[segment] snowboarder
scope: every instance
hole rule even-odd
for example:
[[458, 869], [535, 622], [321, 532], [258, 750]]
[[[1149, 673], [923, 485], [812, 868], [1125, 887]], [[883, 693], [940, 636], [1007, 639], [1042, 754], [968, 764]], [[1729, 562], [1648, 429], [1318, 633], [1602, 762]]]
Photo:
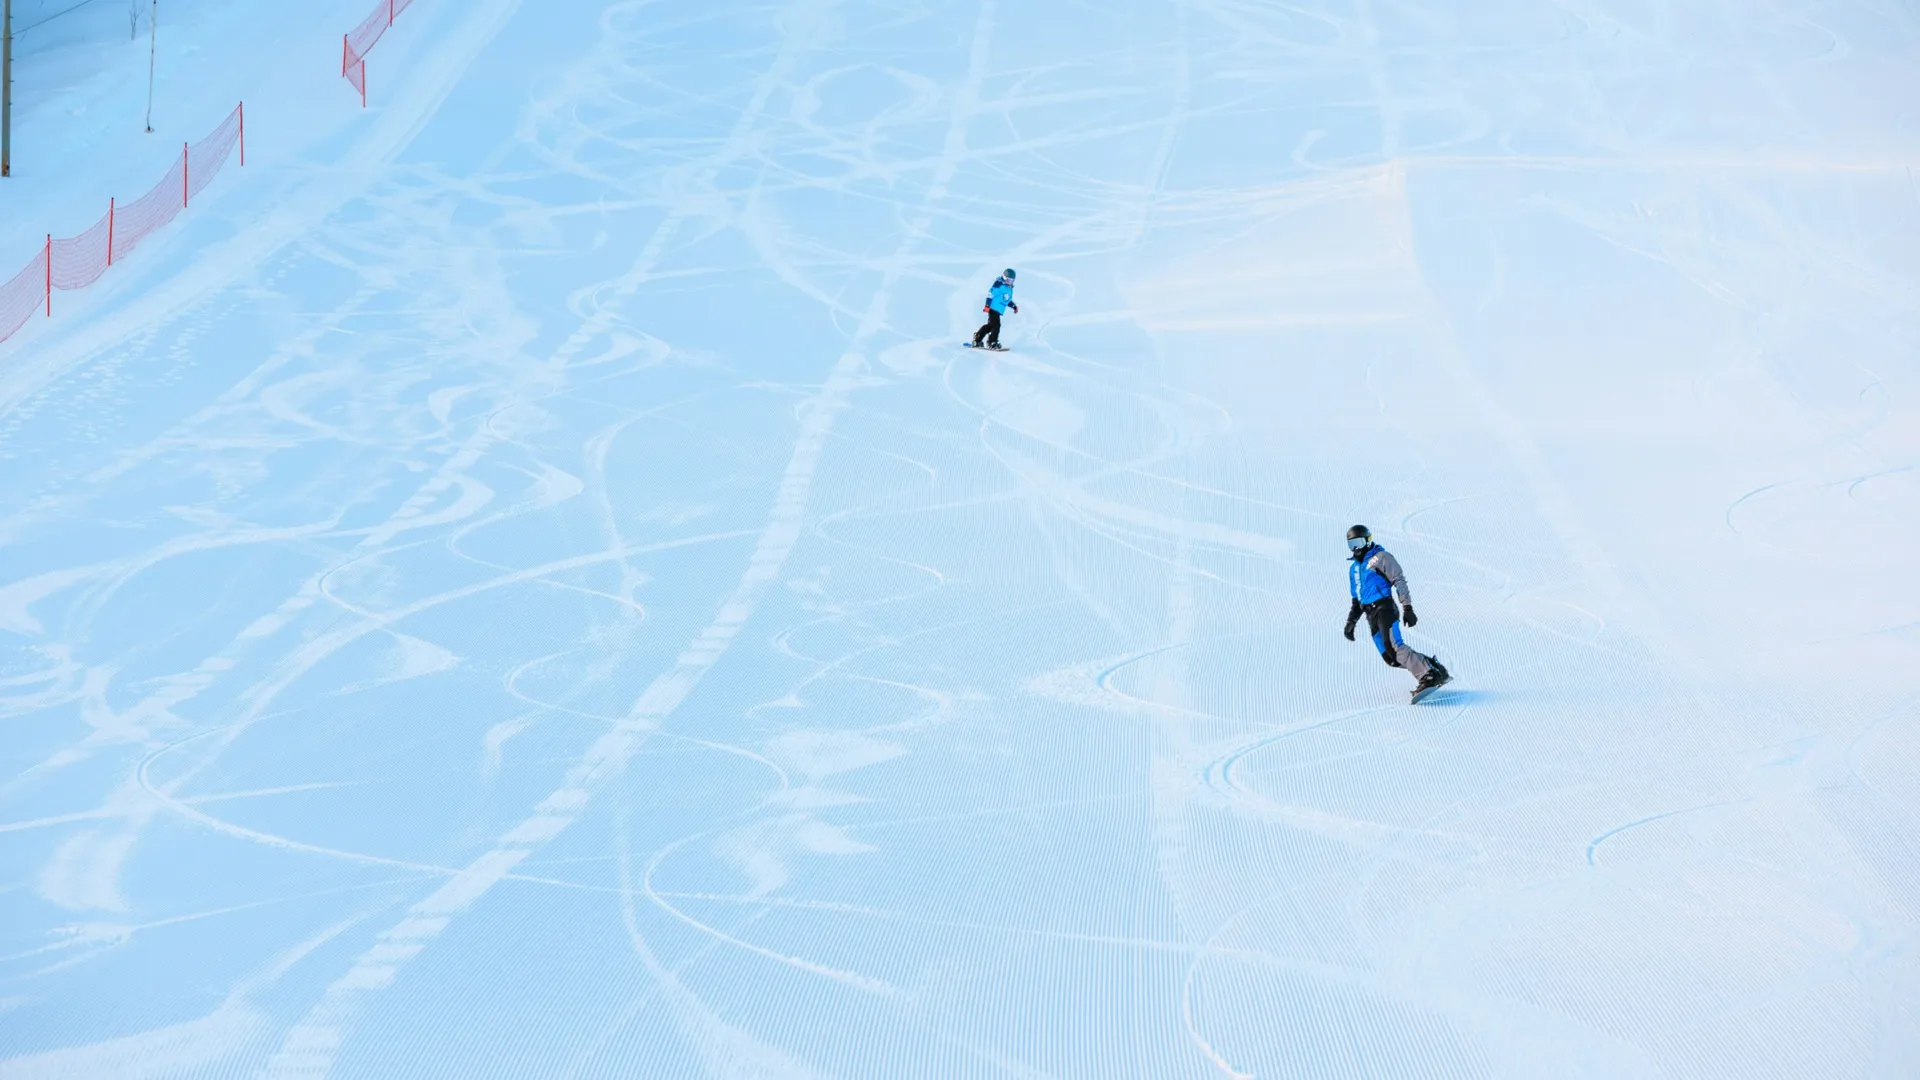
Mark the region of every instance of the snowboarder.
[[[1355, 628], [1364, 613], [1374, 643], [1387, 665], [1405, 669], [1417, 680], [1412, 699], [1416, 702], [1451, 679], [1448, 670], [1435, 658], [1418, 653], [1404, 642], [1400, 628], [1402, 608], [1407, 627], [1417, 626], [1418, 620], [1403, 571], [1395, 556], [1374, 542], [1366, 525], [1354, 525], [1347, 531], [1347, 544], [1351, 552], [1350, 577], [1351, 604], [1344, 628], [1345, 639], [1355, 641]], [[1396, 606], [1394, 595], [1397, 591], [1400, 603]]]
[[971, 347], [984, 347], [994, 350], [1004, 349], [999, 340], [1002, 314], [1008, 311], [1018, 314], [1019, 309], [1012, 299], [1016, 270], [1008, 268], [994, 281], [983, 307], [988, 319], [976, 332], [971, 342]]

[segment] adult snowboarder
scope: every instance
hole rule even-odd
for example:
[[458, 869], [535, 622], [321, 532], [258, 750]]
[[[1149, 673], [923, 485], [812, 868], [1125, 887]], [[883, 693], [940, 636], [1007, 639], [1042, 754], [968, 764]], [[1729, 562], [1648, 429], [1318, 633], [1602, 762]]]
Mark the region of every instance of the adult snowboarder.
[[1018, 314], [1018, 306], [1013, 301], [1015, 270], [1009, 267], [994, 281], [983, 307], [988, 319], [976, 332], [971, 342], [971, 347], [984, 347], [994, 350], [1002, 350], [999, 339], [1002, 315], [1009, 310]]
[[1366, 525], [1354, 525], [1347, 531], [1347, 543], [1352, 557], [1349, 570], [1351, 602], [1343, 633], [1347, 640], [1355, 641], [1355, 629], [1362, 616], [1366, 617], [1373, 642], [1387, 665], [1405, 669], [1417, 680], [1412, 699], [1416, 702], [1451, 679], [1448, 670], [1435, 658], [1418, 653], [1404, 642], [1400, 628], [1402, 608], [1406, 626], [1416, 626], [1418, 621], [1403, 570], [1394, 555], [1374, 542]]

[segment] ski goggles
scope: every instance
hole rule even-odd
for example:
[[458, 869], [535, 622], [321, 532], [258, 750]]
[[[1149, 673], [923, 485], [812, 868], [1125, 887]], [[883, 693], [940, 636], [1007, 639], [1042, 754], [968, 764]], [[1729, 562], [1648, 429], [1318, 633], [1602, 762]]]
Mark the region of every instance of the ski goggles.
[[1348, 538], [1347, 545], [1352, 552], [1357, 552], [1369, 546], [1372, 542], [1370, 537], [1363, 536]]

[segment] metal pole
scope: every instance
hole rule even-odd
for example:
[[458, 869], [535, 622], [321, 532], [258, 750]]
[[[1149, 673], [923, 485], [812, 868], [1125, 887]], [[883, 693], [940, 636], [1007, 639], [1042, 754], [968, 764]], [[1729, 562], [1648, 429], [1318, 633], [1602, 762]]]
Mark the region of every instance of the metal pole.
[[11, 0], [0, 0], [4, 7], [4, 27], [0, 29], [0, 177], [10, 176], [11, 77], [11, 54], [12, 38], [11, 15]]
[[156, 64], [157, 48], [157, 0], [152, 0], [152, 6], [150, 14], [150, 62], [149, 99], [147, 104], [146, 123], [146, 131], [150, 134], [153, 130], [151, 123], [154, 87], [154, 73]]

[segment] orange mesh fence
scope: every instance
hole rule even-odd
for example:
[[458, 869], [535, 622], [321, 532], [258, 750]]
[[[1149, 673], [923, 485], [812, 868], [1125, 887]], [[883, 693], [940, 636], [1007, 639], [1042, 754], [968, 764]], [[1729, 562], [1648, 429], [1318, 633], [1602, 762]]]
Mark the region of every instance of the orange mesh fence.
[[103, 275], [108, 265], [110, 234], [114, 224], [114, 215], [111, 209], [95, 225], [72, 238], [49, 240], [46, 253], [51, 261], [50, 287], [54, 289], [71, 290], [87, 287]]
[[182, 210], [187, 199], [187, 176], [184, 150], [162, 179], [145, 194], [127, 206], [118, 209], [113, 255], [118, 258], [132, 252], [145, 238], [171, 222]]
[[237, 147], [244, 165], [244, 105], [240, 105], [210, 135], [184, 147], [160, 182], [138, 199], [123, 206], [110, 199], [107, 213], [92, 226], [71, 238], [48, 237], [31, 263], [0, 288], [0, 342], [11, 336], [42, 305], [50, 316], [53, 290], [76, 290], [95, 283], [113, 264], [129, 255], [141, 242], [177, 217], [217, 176]]
[[364, 108], [367, 98], [365, 57], [393, 24], [398, 15], [409, 7], [413, 0], [378, 0], [377, 5], [359, 25], [343, 36], [343, 75], [360, 94]]
[[187, 201], [196, 196], [218, 175], [238, 144], [240, 128], [241, 111], [237, 108], [215, 131], [187, 148], [185, 162], [188, 172]]
[[4, 285], [0, 285], [0, 340], [4, 340], [18, 330], [45, 302], [48, 294], [48, 248], [43, 246], [35, 259]]

